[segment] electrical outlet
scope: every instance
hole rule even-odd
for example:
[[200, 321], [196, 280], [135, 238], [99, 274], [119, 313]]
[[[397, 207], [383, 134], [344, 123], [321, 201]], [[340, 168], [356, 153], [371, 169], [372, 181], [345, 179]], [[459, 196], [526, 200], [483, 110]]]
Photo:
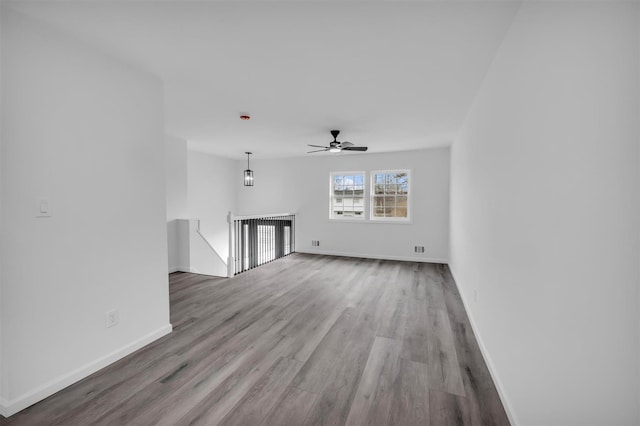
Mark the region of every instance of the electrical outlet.
[[36, 218], [37, 217], [51, 217], [52, 215], [51, 201], [49, 199], [45, 198], [41, 198], [37, 200]]
[[312, 246], [317, 247], [321, 244], [318, 243], [321, 243], [317, 240], [312, 240]]
[[424, 246], [414, 246], [414, 252], [417, 253], [424, 253], [425, 251], [425, 250]]
[[117, 309], [113, 309], [106, 312], [106, 327], [109, 328], [117, 325], [119, 321], [119, 314]]

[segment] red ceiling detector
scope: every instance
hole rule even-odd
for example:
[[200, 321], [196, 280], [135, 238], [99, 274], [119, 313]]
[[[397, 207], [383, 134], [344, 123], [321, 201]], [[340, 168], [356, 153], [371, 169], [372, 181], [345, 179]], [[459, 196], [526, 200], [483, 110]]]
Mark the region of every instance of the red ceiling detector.
[[240, 114], [240, 119], [245, 121], [250, 119], [251, 118], [250, 115], [246, 114], [242, 114], [241, 116]]

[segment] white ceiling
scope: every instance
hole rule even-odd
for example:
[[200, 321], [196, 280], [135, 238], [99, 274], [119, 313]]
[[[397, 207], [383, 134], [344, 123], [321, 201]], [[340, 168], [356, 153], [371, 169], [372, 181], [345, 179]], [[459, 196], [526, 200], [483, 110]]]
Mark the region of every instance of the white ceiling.
[[[448, 145], [462, 123], [520, 2], [507, 1], [377, 2], [233, 2], [192, 1], [66, 2], [14, 2], [11, 7], [56, 27], [142, 67], [164, 81], [167, 134], [188, 140], [190, 148], [242, 160], [244, 151], [253, 151], [255, 159], [306, 155], [307, 143], [324, 145], [332, 140], [329, 129], [341, 129], [340, 139], [369, 147], [369, 153]], [[250, 121], [240, 121], [239, 114], [250, 113]]]

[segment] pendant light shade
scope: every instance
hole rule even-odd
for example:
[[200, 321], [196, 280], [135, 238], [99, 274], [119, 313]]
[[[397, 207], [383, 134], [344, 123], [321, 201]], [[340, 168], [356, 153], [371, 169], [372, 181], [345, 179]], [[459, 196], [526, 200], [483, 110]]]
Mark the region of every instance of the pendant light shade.
[[249, 152], [245, 152], [247, 155], [247, 168], [244, 172], [244, 186], [254, 186], [254, 175], [252, 170], [250, 169], [249, 164], [249, 156], [253, 153]]

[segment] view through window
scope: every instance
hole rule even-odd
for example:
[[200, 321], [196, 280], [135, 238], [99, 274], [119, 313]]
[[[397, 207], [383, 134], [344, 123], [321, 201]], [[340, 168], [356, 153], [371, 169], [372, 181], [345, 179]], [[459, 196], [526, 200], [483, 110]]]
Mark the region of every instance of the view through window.
[[378, 171], [372, 172], [371, 215], [371, 220], [409, 221], [409, 170], [393, 170], [391, 171]]
[[[410, 170], [386, 170], [372, 171], [370, 175], [370, 191], [367, 192], [366, 184], [367, 180], [366, 172], [333, 172], [330, 176], [330, 219], [349, 219], [396, 222], [410, 222]], [[369, 209], [367, 214], [367, 204]]]
[[365, 219], [365, 210], [364, 189], [365, 176], [364, 172], [339, 172], [331, 174], [331, 196], [330, 217], [333, 219]]

